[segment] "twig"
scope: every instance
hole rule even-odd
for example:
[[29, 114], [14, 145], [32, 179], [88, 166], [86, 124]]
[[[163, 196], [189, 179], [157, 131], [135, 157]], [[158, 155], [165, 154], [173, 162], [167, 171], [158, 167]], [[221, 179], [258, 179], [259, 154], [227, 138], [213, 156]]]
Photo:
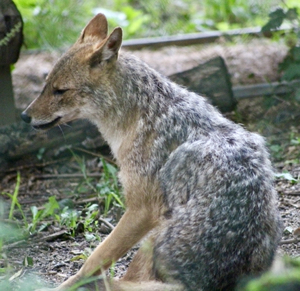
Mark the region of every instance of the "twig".
[[284, 240], [280, 241], [279, 245], [288, 244], [296, 243], [300, 242], [300, 237], [296, 237], [296, 238]]
[[290, 206], [295, 208], [298, 209], [300, 208], [300, 206], [299, 206], [294, 203], [287, 201], [282, 201], [281, 203], [287, 206]]
[[[39, 199], [30, 199], [22, 201], [22, 205], [35, 204], [39, 204], [43, 203], [48, 202], [49, 198], [41, 198]], [[37, 192], [32, 191], [31, 194], [35, 194], [36, 193], [38, 195], [40, 195], [41, 191], [35, 191]], [[19, 192], [23, 194], [24, 191], [21, 191]], [[56, 198], [58, 198], [57, 195]]]
[[74, 202], [74, 204], [78, 205], [87, 204], [93, 202], [99, 202], [99, 198], [97, 197], [90, 197], [92, 198], [88, 198], [80, 200]]
[[74, 150], [77, 150], [91, 155], [94, 156], [102, 158], [106, 161], [113, 165], [117, 167], [118, 165], [117, 166], [116, 162], [109, 158], [101, 154], [92, 152], [85, 149], [84, 149], [77, 147], [73, 147]]
[[281, 194], [288, 195], [300, 196], [300, 191], [280, 191]]
[[12, 172], [14, 172], [30, 168], [41, 168], [50, 165], [62, 162], [68, 160], [68, 158], [64, 158], [57, 160], [53, 160], [41, 163], [32, 164], [28, 164], [16, 167], [10, 168], [4, 171], [7, 173]]
[[111, 228], [112, 231], [115, 227], [110, 223], [104, 219], [102, 218], [100, 218], [98, 219], [109, 227]]
[[35, 239], [23, 240], [25, 239], [6, 245], [2, 246], [2, 250], [6, 250], [8, 249], [15, 248], [21, 245], [21, 244], [25, 244], [31, 246], [33, 242], [34, 243], [37, 243], [54, 240], [55, 239], [65, 234], [68, 234], [66, 230], [62, 230], [57, 232], [40, 238]]
[[5, 250], [17, 247], [22, 244], [24, 243], [24, 244], [28, 241], [26, 240], [19, 240], [21, 241], [17, 241], [13, 243], [7, 245], [3, 245], [2, 248], [2, 250]]
[[42, 179], [68, 179], [73, 178], [78, 179], [87, 177], [100, 178], [101, 178], [102, 175], [99, 173], [87, 173], [86, 175], [75, 173], [77, 174], [48, 174], [36, 175], [32, 178], [35, 180], [36, 179], [44, 180]]
[[53, 233], [49, 235], [33, 240], [36, 242], [39, 242], [50, 241], [55, 239], [63, 235], [68, 234], [66, 230], [63, 230], [59, 231], [55, 233]]

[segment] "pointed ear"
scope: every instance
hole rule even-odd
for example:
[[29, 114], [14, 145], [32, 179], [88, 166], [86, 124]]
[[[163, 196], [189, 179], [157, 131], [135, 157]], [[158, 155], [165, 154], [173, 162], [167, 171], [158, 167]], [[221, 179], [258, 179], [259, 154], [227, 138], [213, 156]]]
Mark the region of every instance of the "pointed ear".
[[84, 42], [91, 38], [93, 38], [97, 40], [97, 41], [101, 40], [100, 41], [104, 40], [107, 36], [108, 26], [106, 17], [103, 14], [99, 13], [89, 22], [83, 30], [78, 40], [80, 42]]
[[122, 30], [120, 27], [116, 27], [118, 28], [115, 28], [106, 41], [103, 47], [102, 52], [102, 58], [103, 60], [107, 60], [111, 58], [112, 57], [117, 55], [122, 43]]
[[122, 40], [122, 30], [120, 27], [116, 27], [107, 39], [99, 44], [98, 45], [90, 58], [90, 64], [93, 68], [99, 64], [103, 61], [111, 59], [112, 57], [116, 57], [118, 56], [118, 52], [121, 46]]

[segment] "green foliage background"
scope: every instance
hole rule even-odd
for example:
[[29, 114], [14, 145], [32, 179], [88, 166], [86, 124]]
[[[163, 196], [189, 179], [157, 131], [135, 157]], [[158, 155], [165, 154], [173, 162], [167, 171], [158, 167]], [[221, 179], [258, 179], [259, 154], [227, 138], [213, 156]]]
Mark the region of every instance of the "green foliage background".
[[[282, 80], [287, 81], [295, 80], [296, 79], [300, 79], [300, 2], [290, 1], [295, 6], [288, 6], [284, 1], [285, 7], [278, 7], [273, 11], [269, 15], [269, 19], [267, 23], [262, 27], [262, 32], [266, 32], [274, 30], [281, 28], [285, 23], [289, 29], [289, 30], [283, 32], [279, 31], [277, 33], [279, 38], [285, 39], [286, 44], [289, 48], [288, 54], [283, 61], [279, 66], [279, 70], [284, 73], [282, 75]], [[297, 97], [299, 94], [297, 92]]]
[[95, 0], [69, 0], [13, 0], [22, 14], [25, 26], [24, 30], [26, 47], [30, 49], [45, 48], [57, 48], [68, 46], [75, 41], [83, 27], [96, 12], [103, 12], [108, 18], [111, 28], [118, 25], [123, 27], [125, 38], [134, 38], [188, 33], [219, 29], [223, 30], [240, 27], [263, 25], [268, 13], [272, 7], [280, 4], [281, 0], [227, 0], [223, 1], [215, 0], [155, 0], [149, 1], [127, 0], [105, 0], [101, 1]]

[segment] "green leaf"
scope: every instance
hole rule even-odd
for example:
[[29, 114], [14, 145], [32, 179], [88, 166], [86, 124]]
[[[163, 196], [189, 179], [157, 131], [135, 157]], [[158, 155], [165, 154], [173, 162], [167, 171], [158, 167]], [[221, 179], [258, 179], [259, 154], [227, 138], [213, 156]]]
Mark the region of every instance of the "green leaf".
[[298, 18], [298, 15], [297, 8], [290, 8], [287, 12], [286, 14], [286, 18], [291, 21], [292, 21]]
[[298, 182], [298, 180], [294, 178], [291, 174], [287, 172], [282, 172], [284, 173], [276, 173], [275, 176], [277, 178], [282, 178], [291, 182]]
[[50, 196], [52, 197], [49, 197], [49, 202], [45, 204], [45, 208], [42, 216], [44, 219], [46, 216], [53, 215], [56, 209], [60, 209], [60, 207], [54, 196]]
[[86, 240], [89, 242], [91, 241], [95, 241], [97, 239], [95, 235], [90, 233], [85, 233], [84, 235]]
[[20, 172], [18, 172], [17, 175], [17, 181], [14, 192], [11, 198], [12, 198], [11, 206], [9, 215], [9, 219], [12, 219], [13, 217], [13, 212], [16, 204], [17, 206], [18, 204], [18, 200], [17, 198], [19, 193], [20, 179]]
[[35, 221], [37, 217], [38, 211], [37, 207], [35, 206], [31, 206], [30, 208], [33, 216], [33, 220]]
[[269, 13], [269, 18], [272, 19], [284, 19], [285, 15], [286, 15], [283, 9], [281, 8], [277, 8], [277, 9]]
[[280, 62], [278, 67], [279, 69], [279, 71], [285, 71], [293, 62], [292, 58], [289, 54], [288, 57], [287, 55], [281, 63]]
[[26, 256], [23, 261], [23, 266], [27, 267], [28, 266], [33, 266], [33, 258], [31, 257]]
[[281, 8], [277, 8], [277, 9], [269, 14], [269, 21], [262, 27], [261, 31], [264, 32], [265, 32], [278, 29], [282, 24], [284, 19], [286, 18], [286, 15], [283, 9]]
[[291, 53], [295, 61], [300, 61], [300, 46], [296, 46], [291, 49]]
[[288, 66], [288, 67], [285, 71], [282, 77], [282, 80], [290, 81], [296, 79], [300, 78], [300, 63], [293, 63]]

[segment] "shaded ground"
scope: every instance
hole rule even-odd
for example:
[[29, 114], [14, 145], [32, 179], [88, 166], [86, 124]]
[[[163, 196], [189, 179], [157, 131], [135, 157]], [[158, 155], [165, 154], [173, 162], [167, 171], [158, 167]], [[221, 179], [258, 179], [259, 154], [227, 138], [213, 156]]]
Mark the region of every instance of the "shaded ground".
[[[22, 269], [26, 273], [30, 272], [36, 273], [48, 282], [56, 284], [63, 281], [78, 270], [84, 261], [84, 256], [88, 254], [111, 230], [110, 224], [115, 225], [120, 217], [122, 210], [114, 207], [103, 220], [104, 202], [102, 198], [95, 197], [95, 193], [87, 185], [80, 166], [73, 156], [62, 147], [45, 153], [41, 152], [34, 156], [28, 156], [12, 164], [2, 176], [0, 192], [14, 193], [18, 170], [22, 179], [19, 191], [19, 201], [25, 214], [29, 214], [31, 206], [41, 207], [48, 201], [49, 196], [55, 196], [58, 202], [68, 197], [74, 204], [74, 209], [82, 212], [87, 211], [86, 201], [97, 204], [100, 210], [99, 215], [93, 220], [99, 223], [94, 237], [85, 237], [86, 229], [79, 223], [73, 229], [75, 236], [70, 235], [70, 228], [58, 226], [56, 222], [44, 220], [47, 225], [44, 230], [30, 237], [29, 243], [14, 245], [10, 243], [8, 247], [4, 247], [4, 255], [0, 261], [0, 267], [10, 266], [13, 274]], [[276, 186], [278, 190], [279, 206], [286, 228], [283, 237], [284, 242], [279, 249], [279, 254], [288, 254], [294, 256], [299, 256], [299, 245], [293, 232], [300, 227], [300, 185], [290, 180], [292, 176], [297, 180], [300, 174], [299, 151], [300, 143], [297, 139], [300, 134], [300, 129], [298, 119], [299, 106], [291, 96], [273, 96], [268, 98], [264, 97], [240, 101], [237, 110], [227, 116], [237, 122], [244, 123], [247, 128], [261, 133], [267, 137], [276, 171], [280, 173], [287, 171], [292, 175], [276, 179]], [[154, 51], [144, 50], [133, 53], [138, 56], [158, 70], [167, 75], [190, 68], [217, 55], [221, 55], [225, 60], [231, 74], [233, 85], [249, 84], [275, 81], [279, 79], [277, 68], [278, 64], [283, 58], [286, 52], [286, 46], [266, 40], [253, 39], [234, 45], [226, 45], [221, 43], [216, 45], [179, 48], [172, 47]], [[59, 54], [40, 53], [38, 54], [23, 54], [16, 66], [13, 75], [17, 109], [24, 109], [41, 91], [44, 79]], [[87, 153], [84, 158], [88, 173], [97, 175], [102, 170], [101, 159]], [[132, 258], [133, 250], [118, 262], [114, 268], [115, 276], [121, 277]], [[23, 273], [20, 273], [14, 281], [16, 285], [23, 284]], [[23, 268], [24, 260], [29, 260], [33, 259], [33, 266]], [[95, 186], [99, 180], [99, 176], [88, 181]], [[108, 155], [108, 148], [100, 149], [104, 155]], [[3, 197], [8, 206], [9, 211], [10, 199]], [[52, 239], [48, 236], [55, 233]], [[21, 218], [20, 213], [16, 213]]]

